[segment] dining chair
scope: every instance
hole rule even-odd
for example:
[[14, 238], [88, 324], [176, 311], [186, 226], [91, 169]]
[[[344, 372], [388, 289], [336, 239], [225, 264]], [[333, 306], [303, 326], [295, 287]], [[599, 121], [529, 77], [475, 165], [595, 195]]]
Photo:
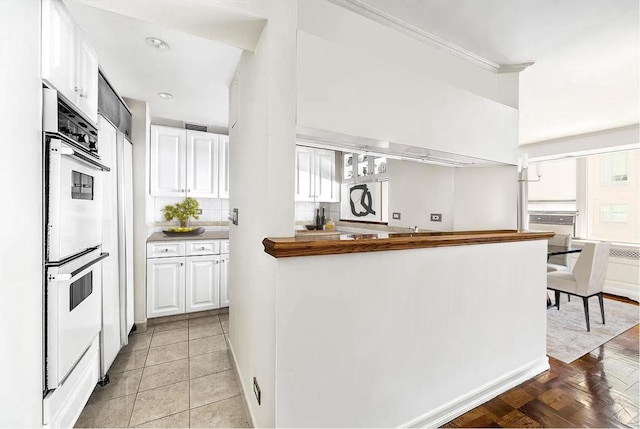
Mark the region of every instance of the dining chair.
[[561, 271], [548, 272], [547, 277], [547, 288], [555, 292], [556, 307], [560, 311], [560, 294], [561, 292], [580, 297], [582, 297], [587, 328], [590, 333], [590, 328], [588, 299], [594, 296], [598, 296], [603, 324], [605, 324], [605, 319], [603, 301], [603, 292], [609, 256], [610, 246], [610, 242], [600, 242], [598, 243], [586, 243], [583, 248], [573, 269], [571, 272]]
[[[547, 262], [547, 272], [560, 271], [569, 271], [569, 261], [568, 254], [558, 255], [550, 256]], [[570, 248], [572, 241], [571, 235], [557, 234], [548, 241], [550, 245], [563, 246], [561, 247]]]

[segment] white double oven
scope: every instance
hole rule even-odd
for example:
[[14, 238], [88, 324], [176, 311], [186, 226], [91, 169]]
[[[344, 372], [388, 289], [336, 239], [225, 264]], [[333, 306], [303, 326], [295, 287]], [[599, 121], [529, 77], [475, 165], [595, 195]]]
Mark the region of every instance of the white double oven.
[[101, 163], [98, 153], [97, 129], [75, 111], [58, 96], [56, 91], [44, 88], [43, 98], [46, 220], [45, 225], [45, 324], [46, 350], [45, 377], [46, 391], [52, 391], [62, 386], [98, 336], [101, 328], [101, 292], [102, 284], [101, 261], [110, 255], [101, 251], [102, 209], [102, 175], [110, 169]]

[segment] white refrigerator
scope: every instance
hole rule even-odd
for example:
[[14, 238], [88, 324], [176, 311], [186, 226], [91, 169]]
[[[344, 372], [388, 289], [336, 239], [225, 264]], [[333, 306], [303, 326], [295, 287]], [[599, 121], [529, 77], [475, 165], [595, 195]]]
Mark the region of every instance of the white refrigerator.
[[105, 176], [103, 183], [103, 193], [104, 199], [103, 210], [102, 249], [112, 256], [103, 262], [102, 317], [102, 328], [100, 338], [101, 364], [100, 374], [102, 383], [108, 382], [106, 375], [121, 348], [128, 343], [128, 335], [133, 326], [133, 302], [132, 207], [132, 145], [110, 122], [100, 115], [99, 120], [99, 152], [103, 162], [112, 169]]

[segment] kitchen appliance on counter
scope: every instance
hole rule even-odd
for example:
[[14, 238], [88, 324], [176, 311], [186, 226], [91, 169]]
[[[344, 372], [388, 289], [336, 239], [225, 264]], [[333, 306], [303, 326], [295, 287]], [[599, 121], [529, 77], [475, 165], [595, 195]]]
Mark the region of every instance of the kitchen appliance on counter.
[[44, 322], [45, 342], [43, 418], [44, 425], [73, 420], [81, 411], [98, 379], [98, 355], [97, 341], [101, 328], [102, 298], [102, 261], [109, 259], [109, 253], [102, 250], [103, 173], [110, 170], [101, 160], [98, 154], [98, 131], [60, 98], [56, 90], [43, 88], [43, 127], [45, 218], [45, 247]]
[[99, 129], [100, 153], [105, 163], [112, 168], [111, 174], [104, 179], [103, 188], [105, 200], [102, 215], [102, 248], [113, 256], [103, 266], [103, 295], [102, 329], [100, 341], [100, 376], [103, 381], [108, 381], [108, 371], [121, 348], [128, 343], [128, 336], [134, 326], [133, 267], [133, 204], [132, 171], [132, 145], [128, 138], [131, 134], [132, 115], [124, 102], [110, 85], [101, 71], [99, 75], [98, 121]]

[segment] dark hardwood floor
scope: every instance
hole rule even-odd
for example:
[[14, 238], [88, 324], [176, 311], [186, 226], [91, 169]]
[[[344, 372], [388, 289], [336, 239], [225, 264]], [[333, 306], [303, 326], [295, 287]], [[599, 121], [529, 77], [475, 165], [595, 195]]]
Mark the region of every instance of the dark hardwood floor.
[[[479, 427], [639, 427], [639, 377], [639, 324], [568, 365], [550, 357], [550, 370], [504, 393], [484, 404], [464, 414], [443, 426], [448, 428]], [[607, 298], [638, 304], [634, 301], [607, 295]]]

